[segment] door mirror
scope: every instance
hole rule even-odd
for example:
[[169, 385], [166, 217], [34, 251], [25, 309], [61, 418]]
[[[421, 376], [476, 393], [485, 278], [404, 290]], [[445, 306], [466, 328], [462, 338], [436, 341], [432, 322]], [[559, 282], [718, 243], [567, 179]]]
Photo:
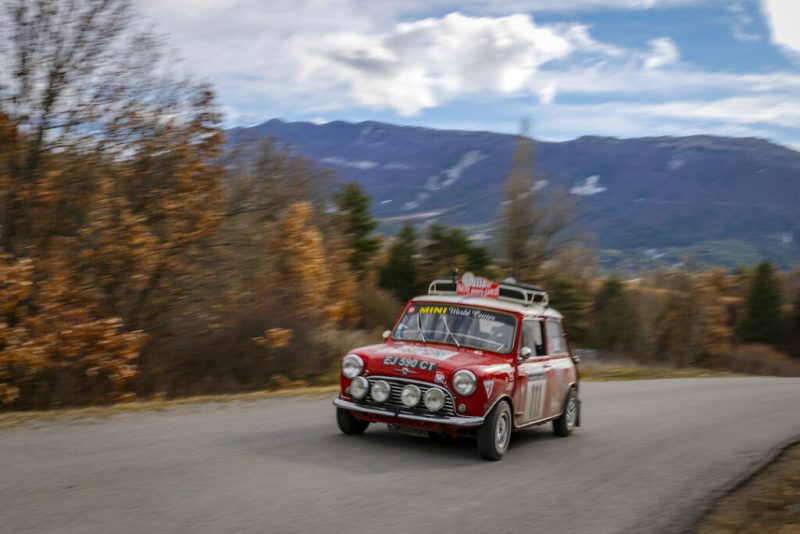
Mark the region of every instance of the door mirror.
[[382, 337], [385, 341], [386, 340], [390, 337], [391, 333], [390, 330], [385, 330], [384, 332], [383, 330]]
[[522, 361], [530, 357], [533, 353], [532, 349], [526, 346], [520, 349], [519, 356], [519, 360]]

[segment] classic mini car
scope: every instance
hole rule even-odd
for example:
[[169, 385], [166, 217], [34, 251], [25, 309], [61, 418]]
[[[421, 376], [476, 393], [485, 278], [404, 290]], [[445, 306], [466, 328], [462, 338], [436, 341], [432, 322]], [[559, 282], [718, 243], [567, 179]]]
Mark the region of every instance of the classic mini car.
[[431, 436], [470, 434], [476, 437], [479, 453], [486, 459], [499, 460], [507, 450], [512, 431], [551, 422], [556, 436], [567, 437], [580, 422], [578, 360], [572, 356], [560, 313], [548, 307], [548, 294], [541, 288], [512, 281], [496, 282], [466, 273], [460, 278], [435, 280], [429, 285], [428, 295], [413, 298], [406, 305], [393, 330], [384, 332], [384, 343], [355, 349], [343, 357], [340, 376], [341, 392], [334, 402], [338, 426], [345, 434], [362, 434], [371, 423], [385, 423], [394, 428], [426, 432]]

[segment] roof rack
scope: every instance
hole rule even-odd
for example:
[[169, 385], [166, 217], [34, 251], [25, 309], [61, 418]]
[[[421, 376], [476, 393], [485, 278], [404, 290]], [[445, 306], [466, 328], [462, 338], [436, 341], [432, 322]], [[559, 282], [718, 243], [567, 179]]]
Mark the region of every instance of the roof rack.
[[[495, 282], [499, 287], [498, 299], [519, 303], [528, 306], [532, 304], [539, 304], [547, 308], [549, 302], [549, 297], [546, 291], [538, 286], [527, 284], [505, 281], [501, 282]], [[428, 295], [457, 295], [457, 281], [452, 279], [437, 279], [430, 283], [428, 290]]]

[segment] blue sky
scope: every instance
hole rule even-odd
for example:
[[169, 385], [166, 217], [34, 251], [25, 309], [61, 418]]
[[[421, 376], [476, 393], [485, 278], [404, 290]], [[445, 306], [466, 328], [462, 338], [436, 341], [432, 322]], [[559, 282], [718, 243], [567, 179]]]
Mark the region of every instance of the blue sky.
[[136, 0], [140, 8], [176, 49], [190, 71], [216, 85], [229, 125], [255, 124], [278, 116], [286, 120], [373, 120], [434, 127], [516, 132], [521, 117], [529, 117], [535, 137], [557, 140], [587, 135], [638, 136], [709, 134], [763, 137], [800, 149], [800, 0], [169, 0]]

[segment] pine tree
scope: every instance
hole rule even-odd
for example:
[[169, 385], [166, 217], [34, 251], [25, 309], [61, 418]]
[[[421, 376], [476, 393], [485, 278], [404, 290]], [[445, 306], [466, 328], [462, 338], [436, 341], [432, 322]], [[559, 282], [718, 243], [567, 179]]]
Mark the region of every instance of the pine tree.
[[424, 261], [426, 269], [425, 275], [431, 278], [437, 277], [449, 273], [453, 269], [457, 269], [461, 272], [469, 271], [479, 275], [490, 276], [491, 257], [487, 250], [482, 247], [473, 244], [461, 228], [448, 228], [439, 224], [433, 224], [428, 228], [427, 243], [423, 250]]
[[551, 304], [565, 317], [569, 334], [570, 342], [575, 346], [584, 346], [590, 343], [591, 331], [589, 320], [590, 299], [586, 292], [572, 279], [564, 277], [559, 277], [547, 287]]
[[607, 349], [621, 354], [629, 353], [633, 350], [636, 339], [637, 325], [637, 319], [635, 311], [625, 291], [623, 283], [614, 277], [605, 281], [595, 297], [592, 311], [594, 327], [593, 338], [598, 348]]
[[377, 226], [377, 224], [370, 214], [369, 208], [370, 200], [357, 183], [349, 183], [337, 194], [335, 198], [339, 214], [339, 218], [342, 229], [351, 250], [349, 261], [352, 268], [360, 278], [364, 276], [371, 260], [378, 248], [378, 241], [370, 235]]
[[794, 302], [793, 311], [791, 314], [789, 319], [787, 340], [790, 354], [796, 358], [800, 358], [800, 291], [798, 291]]
[[750, 286], [747, 299], [745, 316], [739, 330], [739, 337], [743, 342], [750, 343], [760, 342], [775, 345], [779, 344], [781, 340], [781, 290], [773, 266], [768, 262], [763, 262], [756, 267]]
[[380, 269], [379, 286], [389, 290], [400, 299], [404, 301], [412, 297], [416, 294], [418, 286], [417, 281], [417, 275], [418, 271], [416, 258], [417, 248], [416, 232], [411, 224], [407, 224], [402, 227], [390, 249], [388, 262]]

